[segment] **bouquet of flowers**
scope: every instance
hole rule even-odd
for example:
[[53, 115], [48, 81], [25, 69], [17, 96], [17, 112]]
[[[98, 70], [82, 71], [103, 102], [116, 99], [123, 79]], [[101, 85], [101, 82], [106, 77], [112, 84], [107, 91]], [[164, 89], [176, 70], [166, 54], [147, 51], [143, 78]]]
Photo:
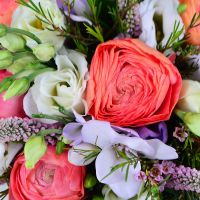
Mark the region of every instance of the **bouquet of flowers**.
[[0, 0], [0, 199], [19, 200], [163, 200], [171, 199], [176, 200], [200, 200], [200, 73], [199, 69], [200, 63], [200, 0], [35, 0]]

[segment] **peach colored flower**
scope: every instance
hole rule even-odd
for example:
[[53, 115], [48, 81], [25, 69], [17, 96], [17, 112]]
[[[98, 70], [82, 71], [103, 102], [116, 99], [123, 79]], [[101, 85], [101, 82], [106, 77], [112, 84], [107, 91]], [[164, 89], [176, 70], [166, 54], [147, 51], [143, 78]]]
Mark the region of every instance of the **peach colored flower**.
[[108, 121], [115, 125], [124, 126], [140, 126], [150, 124], [164, 120], [168, 120], [175, 105], [177, 103], [182, 83], [181, 77], [175, 66], [161, 53], [147, 46], [139, 40], [133, 39], [119, 39], [100, 44], [97, 48], [91, 63], [90, 72], [90, 78], [88, 82], [86, 93], [86, 99], [89, 109], [89, 113], [99, 120], [103, 120]]
[[[181, 17], [186, 28], [186, 29], [188, 28], [195, 13], [196, 13], [198, 17], [198, 15], [200, 11], [200, 1], [198, 0], [180, 0], [178, 1], [182, 4], [186, 4], [186, 11], [184, 11], [181, 15]], [[188, 30], [189, 35], [188, 42], [194, 45], [200, 45], [200, 26], [198, 26]], [[200, 23], [200, 19], [199, 19], [196, 24], [198, 24]]]
[[20, 155], [15, 162], [13, 168], [11, 172], [10, 185], [10, 189], [9, 193], [10, 197], [10, 200], [80, 200], [83, 198], [84, 194], [83, 180], [85, 175], [85, 167], [78, 167], [73, 165], [68, 162], [67, 152], [65, 152], [60, 155], [56, 155], [55, 147], [49, 146], [46, 153], [36, 165], [34, 169], [30, 170], [26, 169], [25, 164], [25, 160], [24, 155]]
[[[15, 116], [20, 117], [24, 117], [26, 116], [23, 109], [23, 100], [24, 96], [20, 96], [14, 97], [6, 101], [3, 100], [3, 94], [0, 94], [0, 118], [15, 117]], [[10, 73], [5, 70], [0, 70], [0, 82], [5, 78], [11, 76], [11, 73]]]
[[3, 24], [10, 25], [12, 17], [12, 15], [14, 11], [18, 6], [18, 5], [15, 0], [0, 0], [0, 23]]

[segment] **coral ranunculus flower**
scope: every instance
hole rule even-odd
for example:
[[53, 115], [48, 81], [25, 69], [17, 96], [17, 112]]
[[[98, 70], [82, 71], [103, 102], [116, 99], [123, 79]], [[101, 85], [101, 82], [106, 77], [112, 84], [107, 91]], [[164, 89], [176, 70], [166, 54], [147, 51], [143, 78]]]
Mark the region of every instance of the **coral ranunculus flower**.
[[11, 172], [9, 198], [11, 200], [81, 200], [84, 195], [84, 191], [83, 182], [85, 174], [85, 168], [75, 166], [69, 163], [68, 159], [67, 152], [65, 152], [60, 155], [56, 155], [55, 147], [49, 146], [46, 153], [36, 165], [34, 169], [30, 170], [26, 169], [25, 164], [25, 159], [23, 155], [19, 156], [15, 162], [13, 168]]
[[18, 3], [17, 5], [16, 0], [0, 0], [0, 24], [10, 25], [12, 17], [14, 10], [18, 7]]
[[147, 46], [139, 40], [133, 39], [125, 39], [123, 40], [113, 40], [99, 45], [97, 48], [90, 67], [90, 78], [88, 82], [86, 94], [86, 99], [89, 109], [89, 114], [93, 115], [96, 119], [108, 121], [113, 125], [126, 126], [141, 126], [169, 119], [169, 118], [174, 107], [178, 100], [182, 82], [181, 76], [175, 66], [162, 54], [154, 49]]
[[[186, 28], [186, 29], [188, 28], [195, 13], [197, 17], [200, 11], [200, 1], [198, 0], [179, 0], [180, 3], [186, 5], [186, 9], [181, 15], [181, 17]], [[200, 25], [188, 30], [189, 35], [188, 42], [194, 45], [200, 45]], [[200, 18], [196, 23], [196, 25], [200, 23]]]

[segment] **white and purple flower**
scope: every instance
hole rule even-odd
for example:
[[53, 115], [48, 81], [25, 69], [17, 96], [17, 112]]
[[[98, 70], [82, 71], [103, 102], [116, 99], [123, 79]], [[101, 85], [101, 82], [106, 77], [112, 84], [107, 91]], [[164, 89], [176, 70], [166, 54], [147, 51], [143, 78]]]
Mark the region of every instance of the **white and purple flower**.
[[[96, 120], [92, 120], [85, 122], [82, 117], [82, 122], [75, 124], [75, 123], [66, 125], [64, 129], [64, 137], [72, 142], [73, 147], [69, 150], [69, 154], [68, 154], [70, 162], [76, 165], [80, 166], [89, 164], [95, 160], [96, 172], [97, 179], [101, 182], [107, 185], [121, 198], [127, 199], [132, 197], [136, 195], [141, 187], [142, 181], [137, 179], [135, 175], [141, 170], [141, 164], [139, 160], [135, 166], [131, 165], [130, 164], [128, 180], [125, 180], [126, 170], [116, 170], [110, 174], [112, 168], [126, 161], [125, 159], [118, 156], [116, 154], [114, 147], [118, 146], [127, 149], [127, 153], [132, 152], [135, 156], [142, 155], [150, 159], [167, 160], [176, 159], [178, 156], [174, 148], [168, 146], [162, 142], [158, 139], [145, 140], [139, 137], [138, 133], [132, 129], [132, 135], [131, 137], [124, 134], [120, 134], [112, 128], [109, 122], [100, 121]], [[89, 156], [92, 153], [94, 153], [94, 157]], [[90, 159], [85, 160], [88, 155]]]

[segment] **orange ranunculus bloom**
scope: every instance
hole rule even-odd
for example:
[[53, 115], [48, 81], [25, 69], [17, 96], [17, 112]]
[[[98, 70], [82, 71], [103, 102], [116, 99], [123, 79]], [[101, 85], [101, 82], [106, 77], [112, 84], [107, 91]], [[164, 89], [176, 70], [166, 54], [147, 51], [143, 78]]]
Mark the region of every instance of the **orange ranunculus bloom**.
[[[188, 28], [195, 13], [196, 13], [198, 17], [198, 15], [200, 11], [200, 1], [198, 0], [180, 0], [178, 1], [182, 4], [186, 4], [186, 11], [184, 11], [181, 15], [181, 17], [186, 28], [186, 29]], [[189, 35], [188, 42], [194, 45], [200, 45], [200, 26], [198, 26], [193, 28], [188, 31]], [[199, 19], [196, 24], [198, 24], [200, 23], [200, 19]]]
[[88, 82], [86, 93], [86, 99], [89, 109], [89, 113], [97, 119], [111, 122], [111, 124], [121, 126], [141, 126], [154, 123], [165, 120], [168, 120], [174, 107], [178, 100], [182, 82], [181, 76], [176, 68], [169, 59], [159, 52], [154, 49], [149, 47], [139, 40], [135, 39], [119, 39], [117, 40], [113, 40], [100, 44], [97, 48], [91, 63], [90, 72], [90, 78]]
[[0, 0], [0, 24], [10, 25], [12, 18], [13, 13], [17, 7], [18, 5], [15, 0]]
[[68, 162], [68, 152], [66, 151], [59, 155], [56, 155], [56, 150], [54, 146], [49, 146], [46, 153], [36, 165], [33, 169], [30, 170], [25, 167], [25, 159], [24, 155], [20, 155], [16, 160], [13, 167], [11, 172], [9, 194], [9, 199], [12, 200], [74, 200], [79, 200], [83, 199], [84, 195], [84, 188], [83, 184], [85, 175], [85, 167], [75, 166]]

